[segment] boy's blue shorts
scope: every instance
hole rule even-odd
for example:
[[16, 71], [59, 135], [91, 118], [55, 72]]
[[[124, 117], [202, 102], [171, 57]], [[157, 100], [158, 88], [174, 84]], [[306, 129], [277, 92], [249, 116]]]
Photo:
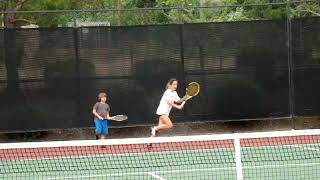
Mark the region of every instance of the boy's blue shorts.
[[107, 135], [108, 133], [108, 120], [99, 120], [98, 118], [94, 118], [94, 121], [96, 129], [95, 131], [97, 135]]

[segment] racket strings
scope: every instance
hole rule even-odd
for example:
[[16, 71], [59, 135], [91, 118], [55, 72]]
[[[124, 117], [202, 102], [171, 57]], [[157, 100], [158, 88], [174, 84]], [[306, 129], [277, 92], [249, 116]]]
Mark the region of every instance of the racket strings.
[[189, 84], [186, 90], [186, 94], [191, 96], [195, 96], [199, 93], [200, 89], [200, 85], [198, 83], [194, 82], [193, 82]]

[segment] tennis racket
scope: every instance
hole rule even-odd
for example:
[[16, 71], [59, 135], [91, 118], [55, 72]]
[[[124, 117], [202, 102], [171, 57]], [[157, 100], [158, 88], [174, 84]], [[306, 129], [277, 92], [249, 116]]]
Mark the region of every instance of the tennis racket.
[[113, 116], [110, 120], [119, 121], [124, 121], [128, 119], [128, 116], [124, 115], [115, 115], [117, 116]]
[[185, 100], [188, 100], [192, 98], [193, 97], [198, 95], [200, 91], [200, 84], [196, 82], [193, 82], [189, 83], [186, 89], [186, 93], [185, 98], [186, 96]]

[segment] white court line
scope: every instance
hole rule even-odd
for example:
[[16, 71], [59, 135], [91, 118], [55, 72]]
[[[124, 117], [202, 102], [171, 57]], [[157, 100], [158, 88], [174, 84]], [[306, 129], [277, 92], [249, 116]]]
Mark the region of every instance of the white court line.
[[320, 149], [316, 148], [304, 147], [302, 148], [309, 150], [320, 151]]
[[153, 172], [149, 172], [148, 174], [154, 177], [159, 180], [167, 180], [161, 177], [162, 176], [157, 175]]
[[74, 176], [58, 177], [54, 178], [56, 177], [52, 177], [46, 178], [49, 180], [53, 180], [66, 179], [70, 179], [87, 178], [91, 178], [102, 177], [119, 176], [136, 175], [141, 175], [148, 174], [148, 172], [136, 172], [134, 173], [122, 173], [108, 174], [104, 174], [88, 175]]
[[306, 163], [298, 164], [300, 163], [295, 163], [293, 164], [285, 164], [279, 165], [281, 164], [277, 165], [266, 165], [256, 166], [252, 166], [242, 167], [245, 169], [252, 169], [267, 168], [283, 167], [294, 167], [309, 166], [313, 166], [320, 165], [320, 163]]
[[[99, 174], [95, 175], [79, 176], [58, 177], [56, 178], [48, 178], [48, 180], [53, 180], [70, 179], [89, 178], [102, 177], [119, 176], [138, 175], [142, 175], [147, 174], [152, 175], [149, 173], [155, 173], [159, 174], [164, 173], [178, 173], [193, 172], [210, 171], [229, 170], [234, 170], [237, 168], [235, 167], [224, 167], [220, 168], [210, 168], [194, 169], [174, 170], [161, 171], [149, 172], [138, 172], [128, 173], [108, 174]], [[309, 163], [303, 164], [305, 163], [299, 164], [298, 163], [292, 164], [287, 164], [271, 165], [251, 166], [246, 166], [242, 168], [247, 169], [254, 169], [269, 168], [273, 168], [292, 167], [315, 166], [320, 165], [320, 161], [319, 163]], [[166, 180], [164, 179], [159, 179], [162, 180]]]
[[319, 148], [307, 147], [303, 146], [305, 145], [294, 145], [294, 147], [302, 148], [307, 150], [316, 151], [320, 152], [320, 149]]

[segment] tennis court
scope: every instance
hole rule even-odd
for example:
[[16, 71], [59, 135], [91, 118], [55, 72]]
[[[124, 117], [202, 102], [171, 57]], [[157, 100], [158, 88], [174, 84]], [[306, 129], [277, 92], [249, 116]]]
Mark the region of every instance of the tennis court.
[[[153, 138], [139, 138], [99, 141], [79, 141], [32, 143], [13, 143], [1, 146], [0, 157], [1, 179], [120, 179], [132, 180], [149, 179], [167, 180], [176, 179], [239, 179], [239, 169], [243, 174], [243, 179], [318, 179], [320, 175], [320, 130], [304, 130], [302, 131], [291, 131], [264, 133], [254, 133], [219, 135], [188, 136]], [[237, 167], [236, 151], [241, 152], [241, 168]], [[234, 140], [235, 137], [239, 139], [242, 148], [238, 148]]]

